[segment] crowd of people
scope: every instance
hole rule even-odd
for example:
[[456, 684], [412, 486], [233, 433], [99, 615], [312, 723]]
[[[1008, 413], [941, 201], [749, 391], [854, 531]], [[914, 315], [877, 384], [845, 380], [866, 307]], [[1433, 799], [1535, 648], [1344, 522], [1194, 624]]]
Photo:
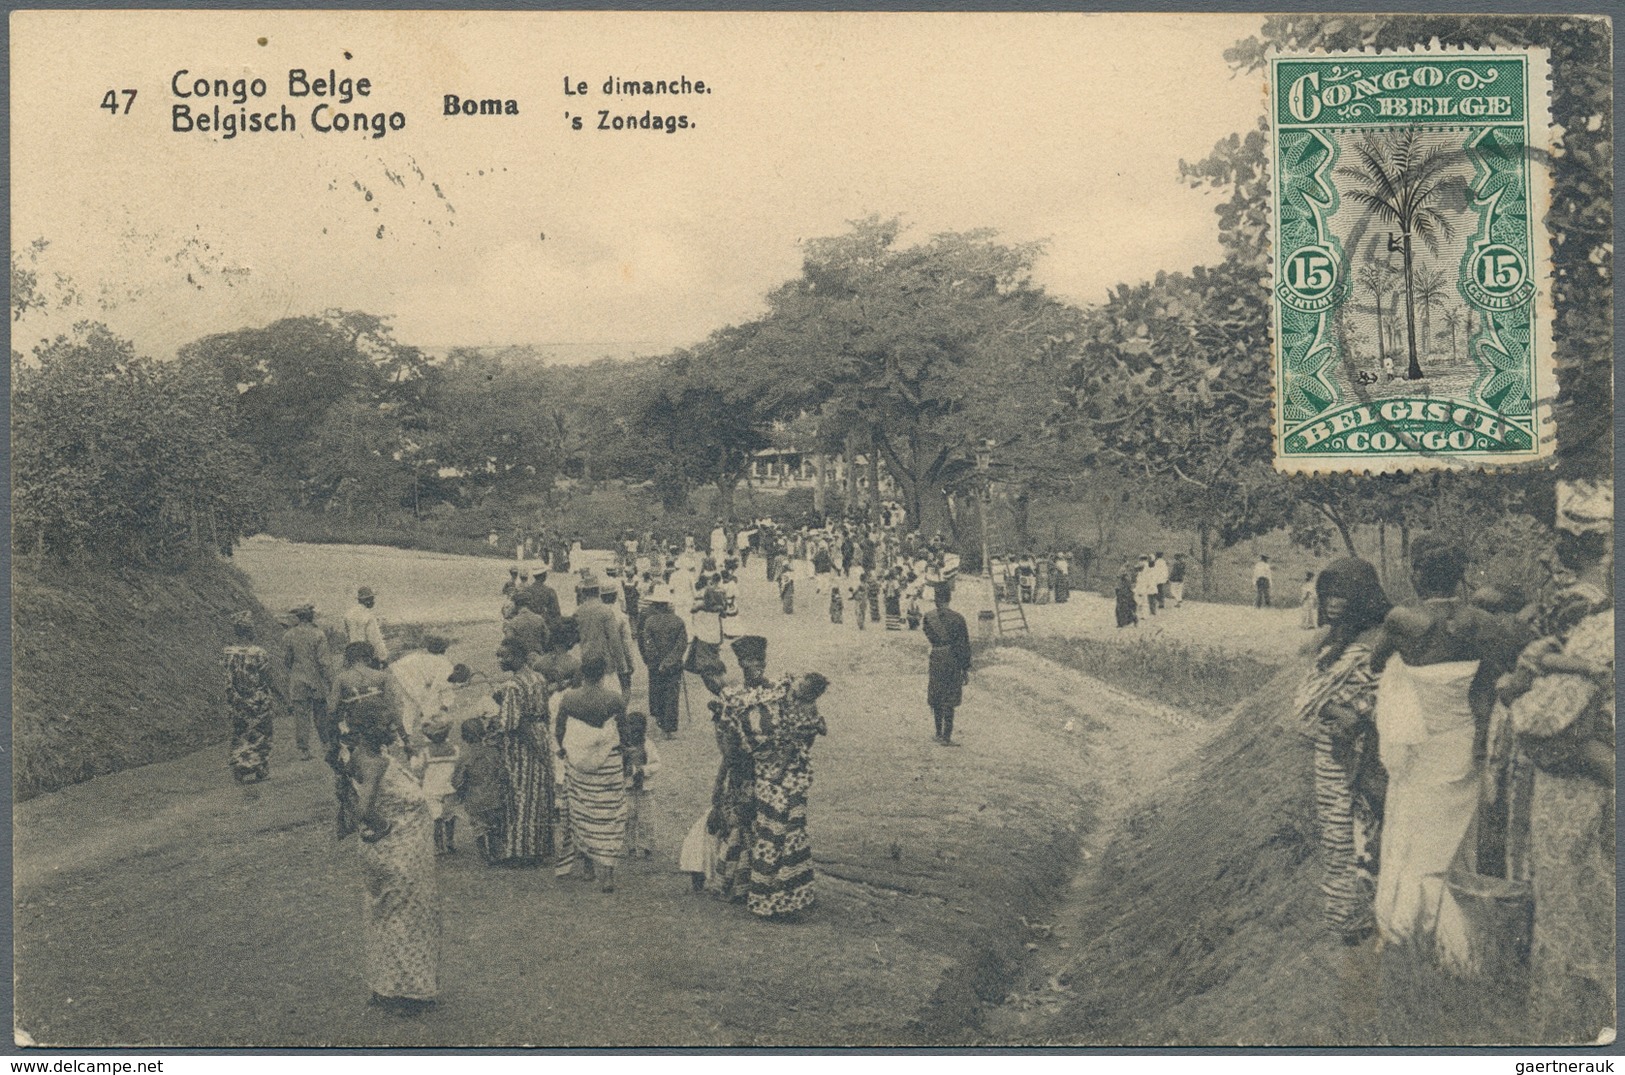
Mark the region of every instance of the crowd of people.
[[1331, 564], [1315, 580], [1319, 617], [1328, 625], [1295, 703], [1302, 732], [1313, 742], [1315, 806], [1319, 826], [1325, 926], [1353, 948], [1379, 937], [1385, 998], [1405, 993], [1387, 984], [1430, 970], [1487, 982], [1520, 973], [1526, 943], [1532, 1038], [1552, 1042], [1593, 1042], [1614, 1026], [1612, 484], [1560, 484], [1556, 523], [1558, 538], [1548, 577], [1537, 595], [1505, 583], [1465, 590], [1469, 561], [1461, 544], [1444, 536], [1421, 534], [1410, 546], [1416, 605], [1395, 605], [1386, 597], [1374, 565], [1354, 557]]
[[[374, 1003], [395, 1014], [413, 1015], [432, 1004], [438, 991], [439, 913], [435, 882], [437, 857], [456, 853], [459, 820], [467, 843], [492, 867], [538, 867], [595, 881], [605, 894], [615, 891], [617, 867], [628, 854], [650, 857], [661, 843], [650, 798], [661, 765], [655, 740], [677, 736], [687, 704], [684, 672], [694, 672], [710, 696], [708, 708], [720, 756], [712, 796], [690, 830], [670, 848], [695, 887], [771, 920], [796, 919], [814, 904], [813, 870], [806, 821], [812, 743], [826, 731], [817, 704], [829, 682], [820, 673], [769, 677], [765, 636], [724, 634], [722, 623], [737, 614], [737, 573], [750, 553], [733, 548], [697, 553], [690, 547], [650, 556], [628, 547], [605, 575], [585, 569], [574, 575], [575, 609], [565, 616], [546, 561], [516, 561], [502, 590], [503, 635], [494, 679], [448, 660], [446, 638], [433, 634], [391, 661], [374, 594], [364, 585], [331, 639], [310, 604], [289, 611], [280, 656], [256, 644], [252, 615], [235, 618], [236, 640], [226, 648], [227, 700], [234, 724], [229, 764], [239, 782], [268, 779], [273, 717], [280, 701], [292, 714], [300, 758], [310, 759], [314, 737], [333, 773], [339, 838], [355, 835], [366, 897], [365, 974]], [[637, 658], [647, 671], [650, 717], [629, 708]], [[768, 527], [762, 547], [783, 557]], [[723, 647], [734, 655], [738, 673], [729, 675]]]
[[1172, 607], [1177, 608], [1183, 604], [1187, 563], [1183, 553], [1176, 553], [1170, 562], [1161, 550], [1126, 563], [1118, 575], [1114, 591], [1114, 609], [1117, 628], [1122, 628], [1136, 625]]
[[[254, 644], [252, 618], [241, 615], [225, 658], [233, 728], [230, 768], [244, 782], [268, 777], [272, 714], [279, 698], [291, 709], [300, 756], [317, 740], [334, 775], [340, 837], [356, 832], [367, 897], [367, 977], [376, 1001], [393, 1011], [416, 1012], [437, 993], [436, 855], [455, 853], [458, 821], [485, 863], [581, 875], [612, 893], [621, 859], [668, 847], [693, 886], [768, 919], [797, 919], [814, 903], [806, 808], [824, 675], [768, 676], [768, 639], [738, 626], [762, 615], [796, 615], [796, 594], [828, 599], [830, 621], [920, 629], [928, 645], [927, 698], [938, 743], [954, 745], [954, 720], [971, 667], [970, 631], [951, 603], [958, 562], [938, 540], [853, 522], [789, 529], [764, 518], [738, 532], [719, 524], [707, 542], [668, 546], [629, 535], [605, 571], [576, 570], [570, 616], [549, 582], [550, 560], [516, 561], [502, 590], [504, 632], [494, 680], [448, 660], [446, 639], [432, 635], [391, 662], [371, 590], [363, 586], [342, 621], [342, 668], [310, 605], [291, 610], [279, 657]], [[1592, 1039], [1613, 1021], [1613, 698], [1611, 485], [1561, 485], [1550, 579], [1537, 595], [1506, 584], [1467, 590], [1468, 558], [1459, 542], [1425, 533], [1410, 545], [1414, 604], [1391, 603], [1373, 564], [1351, 556], [1304, 577], [1302, 627], [1324, 629], [1295, 702], [1298, 725], [1311, 744], [1325, 926], [1353, 950], [1379, 939], [1385, 975], [1429, 965], [1455, 975], [1498, 973], [1506, 952], [1526, 952], [1538, 1038], [1560, 1042]], [[689, 674], [703, 687], [719, 757], [711, 795], [686, 831], [662, 841], [649, 800], [661, 767], [658, 745], [692, 721]], [[1124, 567], [1115, 587], [1119, 627], [1183, 604], [1184, 557], [1150, 552]], [[741, 612], [738, 579], [753, 559], [779, 596], [778, 610]], [[1518, 918], [1484, 913], [1485, 900], [1530, 906], [1531, 938], [1490, 936]], [[1270, 563], [1262, 556], [1254, 575], [1258, 606], [1269, 605]], [[631, 709], [633, 675], [642, 663], [649, 714]], [[1063, 601], [1065, 570], [1046, 572], [1054, 599]]]

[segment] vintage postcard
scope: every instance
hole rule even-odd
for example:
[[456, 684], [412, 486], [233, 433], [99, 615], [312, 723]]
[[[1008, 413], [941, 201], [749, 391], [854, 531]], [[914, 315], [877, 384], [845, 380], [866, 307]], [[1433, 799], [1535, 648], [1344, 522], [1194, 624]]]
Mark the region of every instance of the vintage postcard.
[[1546, 52], [1534, 51], [1278, 56], [1270, 60], [1275, 290], [1274, 294], [1278, 466], [1288, 472], [1388, 471], [1523, 463], [1548, 458], [1557, 447], [1550, 413], [1556, 387], [1552, 355], [1551, 264], [1543, 224], [1550, 201], [1547, 173], [1552, 157]]
[[14, 1049], [782, 1048], [1607, 1045], [1615, 1036], [1611, 21], [1575, 14], [109, 10], [10, 13]]

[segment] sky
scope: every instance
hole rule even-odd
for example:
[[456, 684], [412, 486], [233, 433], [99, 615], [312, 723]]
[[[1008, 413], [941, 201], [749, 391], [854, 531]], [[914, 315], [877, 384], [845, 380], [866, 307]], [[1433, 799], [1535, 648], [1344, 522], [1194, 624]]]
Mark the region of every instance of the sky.
[[[56, 300], [72, 291], [79, 301], [14, 325], [14, 348], [92, 317], [159, 357], [198, 337], [337, 307], [391, 315], [398, 339], [423, 346], [541, 344], [562, 359], [667, 351], [764, 312], [763, 295], [799, 272], [804, 240], [842, 233], [855, 218], [901, 215], [914, 242], [939, 232], [992, 227], [1006, 242], [1046, 241], [1034, 277], [1053, 293], [1078, 303], [1099, 302], [1114, 285], [1218, 260], [1214, 193], [1182, 184], [1177, 162], [1202, 158], [1220, 138], [1252, 128], [1264, 110], [1264, 77], [1232, 73], [1222, 50], [1259, 29], [1259, 16], [1130, 14], [137, 12], [29, 11], [11, 16], [13, 258], [36, 270]], [[289, 97], [288, 71], [371, 80], [371, 94], [331, 111], [404, 116], [404, 126], [382, 136], [312, 130], [313, 96]], [[171, 130], [175, 107], [294, 113], [295, 132], [219, 135]], [[608, 77], [703, 79], [706, 95], [628, 98], [599, 92]], [[176, 73], [182, 89], [195, 79], [264, 78], [266, 95], [245, 102], [174, 95]], [[597, 130], [600, 108], [617, 115], [685, 115], [692, 126], [675, 132]], [[445, 94], [515, 101], [517, 116], [443, 116]], [[96, 107], [108, 90], [137, 90], [126, 112]]]

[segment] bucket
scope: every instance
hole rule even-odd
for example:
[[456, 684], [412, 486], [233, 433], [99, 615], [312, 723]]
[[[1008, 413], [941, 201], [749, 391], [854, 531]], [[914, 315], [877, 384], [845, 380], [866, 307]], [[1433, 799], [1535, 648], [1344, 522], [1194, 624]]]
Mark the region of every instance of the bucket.
[[1488, 980], [1507, 980], [1524, 972], [1527, 966], [1532, 936], [1533, 903], [1532, 888], [1530, 882], [1481, 874], [1456, 867], [1446, 875], [1446, 886], [1460, 913], [1467, 940], [1467, 963], [1460, 970], [1466, 977]]

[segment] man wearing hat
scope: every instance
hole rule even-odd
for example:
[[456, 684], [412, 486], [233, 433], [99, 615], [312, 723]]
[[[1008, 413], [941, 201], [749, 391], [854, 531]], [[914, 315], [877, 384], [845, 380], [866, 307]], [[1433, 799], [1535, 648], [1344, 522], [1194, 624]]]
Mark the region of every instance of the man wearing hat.
[[935, 738], [944, 745], [953, 745], [952, 736], [955, 711], [962, 699], [962, 689], [971, 667], [971, 650], [967, 624], [964, 617], [950, 608], [951, 586], [947, 582], [934, 585], [935, 607], [923, 616], [923, 631], [932, 647], [929, 654], [927, 701], [932, 710], [936, 728]]
[[295, 623], [283, 635], [283, 654], [288, 686], [288, 699], [293, 718], [296, 743], [302, 759], [310, 760], [309, 728], [313, 727], [324, 749], [330, 746], [333, 734], [326, 703], [330, 686], [328, 672], [330, 655], [325, 632], [314, 624], [315, 606], [308, 604], [291, 610]]
[[633, 666], [631, 652], [630, 629], [625, 619], [613, 605], [615, 593], [613, 589], [606, 591], [596, 572], [587, 572], [578, 586], [580, 602], [575, 613], [580, 649], [583, 656], [592, 651], [599, 652], [605, 659], [606, 671], [616, 674], [621, 684], [623, 697], [629, 697]]
[[375, 592], [368, 586], [361, 586], [357, 592], [357, 602], [345, 616], [344, 621], [348, 643], [365, 642], [371, 644], [375, 666], [382, 667], [387, 663], [388, 655], [379, 620], [373, 609], [375, 602]]
[[558, 593], [546, 582], [549, 571], [545, 565], [538, 565], [534, 571], [533, 580], [529, 585], [521, 589], [515, 599], [518, 603], [536, 613], [545, 620], [549, 632], [556, 635], [563, 619]]
[[688, 634], [682, 619], [673, 611], [674, 597], [669, 587], [661, 587], [654, 590], [647, 599], [649, 608], [642, 620], [637, 640], [638, 648], [648, 670], [650, 714], [665, 738], [670, 739], [678, 729], [679, 719], [678, 709]]
[[504, 637], [519, 645], [527, 655], [540, 655], [548, 650], [553, 631], [547, 620], [532, 608], [530, 591], [526, 590], [516, 595], [510, 610], [505, 610], [506, 619], [503, 628]]
[[513, 598], [520, 588], [519, 578], [521, 569], [516, 565], [511, 565], [508, 570], [509, 578], [502, 588], [502, 597], [507, 598]]

